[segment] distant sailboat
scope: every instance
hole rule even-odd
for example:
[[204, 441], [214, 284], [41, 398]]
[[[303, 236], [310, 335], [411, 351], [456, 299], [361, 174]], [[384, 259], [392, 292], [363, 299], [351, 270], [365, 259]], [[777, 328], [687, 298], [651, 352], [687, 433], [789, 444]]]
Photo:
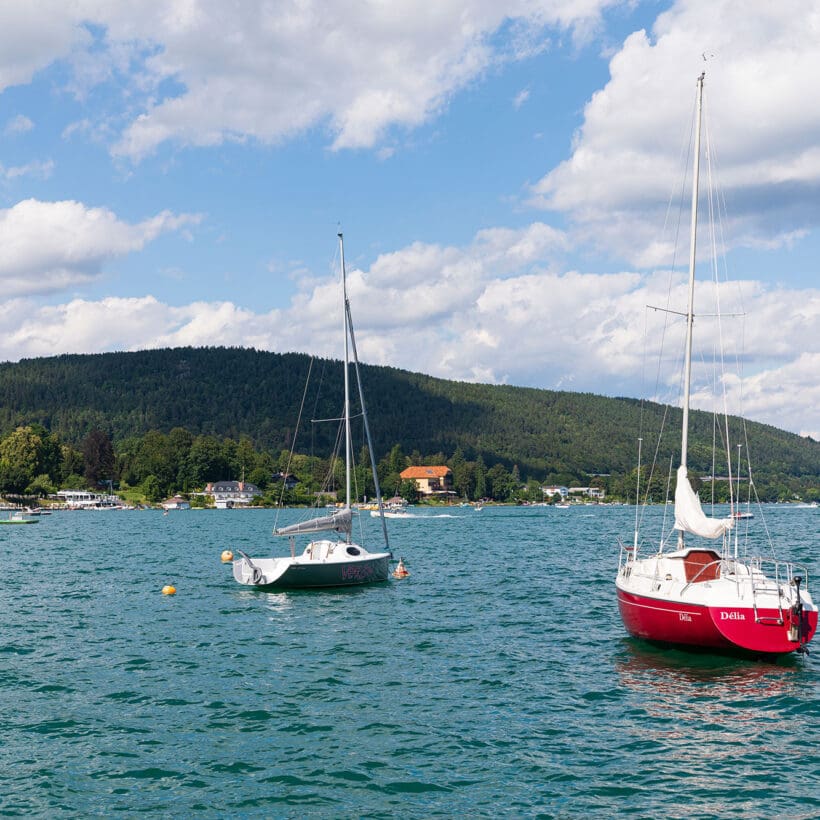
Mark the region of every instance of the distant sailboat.
[[[382, 527], [385, 544], [385, 551], [370, 552], [363, 545], [352, 542], [353, 514], [351, 499], [352, 443], [350, 419], [350, 347], [352, 349], [359, 394], [371, 458], [373, 453], [359, 373], [356, 349], [346, 285], [343, 238], [340, 232], [339, 237], [341, 258], [344, 325], [344, 429], [346, 486], [344, 507], [335, 512], [274, 530], [274, 535], [290, 538], [291, 555], [287, 557], [252, 558], [238, 550], [239, 558], [233, 562], [233, 576], [238, 583], [268, 589], [296, 589], [355, 585], [386, 581], [392, 555], [389, 549], [386, 525]], [[296, 535], [324, 533], [336, 533], [343, 538], [328, 537], [310, 541], [301, 553], [297, 554], [295, 544]], [[381, 499], [375, 465], [371, 462], [380, 507]]]
[[[696, 238], [701, 124], [704, 74], [697, 82], [697, 110], [692, 201], [688, 301], [686, 332], [681, 460], [678, 468], [674, 507], [677, 541], [675, 550], [664, 552], [664, 540], [650, 556], [639, 556], [638, 514], [632, 546], [622, 544], [616, 583], [619, 610], [626, 629], [631, 635], [657, 642], [720, 650], [739, 650], [757, 655], [776, 655], [805, 650], [817, 628], [818, 612], [809, 593], [807, 570], [790, 562], [758, 556], [741, 556], [737, 537], [731, 538], [737, 514], [724, 519], [707, 518], [689, 481], [687, 460], [695, 281]], [[722, 549], [685, 542], [686, 534], [722, 543]]]

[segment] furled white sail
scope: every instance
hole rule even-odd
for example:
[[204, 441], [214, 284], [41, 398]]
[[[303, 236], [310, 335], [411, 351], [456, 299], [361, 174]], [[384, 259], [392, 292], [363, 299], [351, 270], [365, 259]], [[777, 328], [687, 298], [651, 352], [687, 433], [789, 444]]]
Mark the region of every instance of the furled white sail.
[[686, 467], [680, 466], [677, 472], [677, 484], [675, 494], [675, 528], [687, 532], [703, 537], [713, 539], [720, 537], [731, 529], [733, 523], [731, 519], [711, 519], [704, 514], [698, 497], [692, 488], [688, 478]]
[[341, 533], [350, 533], [352, 529], [352, 513], [348, 507], [330, 515], [315, 518], [274, 530], [274, 535], [281, 536], [328, 531], [335, 531]]

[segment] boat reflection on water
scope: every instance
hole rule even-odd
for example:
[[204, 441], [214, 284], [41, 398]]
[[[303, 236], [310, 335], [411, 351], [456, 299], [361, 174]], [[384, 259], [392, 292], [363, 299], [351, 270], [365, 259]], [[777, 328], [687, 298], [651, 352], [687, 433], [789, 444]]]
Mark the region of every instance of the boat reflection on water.
[[721, 733], [743, 724], [757, 721], [762, 729], [771, 725], [781, 711], [790, 715], [806, 698], [805, 662], [793, 655], [775, 664], [645, 645], [637, 639], [627, 637], [615, 665], [622, 686], [639, 695], [654, 695], [641, 701], [649, 716], [663, 719], [663, 724], [654, 724], [659, 731], [669, 722], [672, 730], [682, 735], [691, 733], [693, 724], [699, 726], [700, 742], [704, 740], [703, 734], [707, 729]]
[[721, 655], [714, 652], [699, 652], [686, 649], [674, 649], [667, 646], [656, 646], [628, 636], [621, 641], [623, 649], [617, 662], [616, 667], [626, 685], [649, 685], [656, 691], [666, 686], [674, 688], [678, 683], [691, 687], [692, 684], [708, 686], [713, 684], [724, 685], [731, 682], [734, 691], [738, 691], [738, 687], [757, 687], [766, 681], [787, 681], [793, 679], [804, 671], [805, 662], [798, 655], [786, 656], [776, 661], [750, 660], [734, 655]]

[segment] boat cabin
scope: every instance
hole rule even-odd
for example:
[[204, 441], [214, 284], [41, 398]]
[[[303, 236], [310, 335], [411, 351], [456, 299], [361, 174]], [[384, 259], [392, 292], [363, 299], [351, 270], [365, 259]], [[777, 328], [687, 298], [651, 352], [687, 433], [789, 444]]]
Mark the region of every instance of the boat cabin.
[[687, 583], [711, 581], [720, 577], [720, 556], [715, 550], [698, 548], [686, 549], [682, 555]]

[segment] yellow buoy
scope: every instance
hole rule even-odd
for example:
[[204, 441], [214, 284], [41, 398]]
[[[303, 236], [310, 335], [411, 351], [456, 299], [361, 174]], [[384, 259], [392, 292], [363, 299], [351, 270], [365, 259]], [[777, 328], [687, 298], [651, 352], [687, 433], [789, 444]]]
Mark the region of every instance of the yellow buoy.
[[225, 549], [221, 554], [221, 559], [223, 563], [231, 562], [233, 559], [233, 554], [231, 550]]
[[172, 585], [165, 585], [162, 589], [162, 594], [167, 595], [172, 595], [176, 594], [176, 588]]

